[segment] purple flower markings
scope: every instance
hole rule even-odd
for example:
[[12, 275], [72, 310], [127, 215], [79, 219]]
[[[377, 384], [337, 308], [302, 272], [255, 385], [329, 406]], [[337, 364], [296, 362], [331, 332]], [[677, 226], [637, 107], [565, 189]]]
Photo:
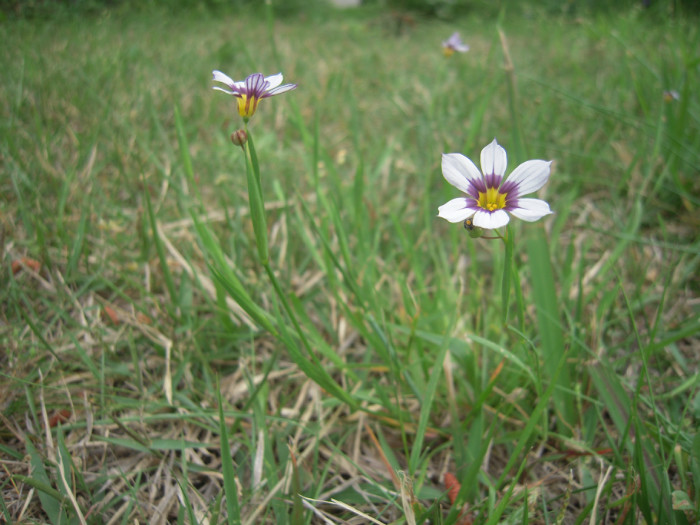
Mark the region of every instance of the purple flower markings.
[[547, 182], [550, 174], [551, 161], [531, 160], [522, 163], [504, 180], [507, 163], [506, 151], [494, 140], [481, 151], [481, 172], [471, 160], [459, 153], [443, 154], [442, 161], [443, 176], [452, 185], [463, 192], [465, 196], [453, 199], [438, 208], [438, 216], [452, 223], [461, 222], [471, 218], [474, 227], [486, 229], [496, 229], [505, 226], [510, 220], [509, 214], [525, 221], [532, 222], [552, 213], [548, 203], [539, 199], [522, 197], [538, 190]]
[[254, 114], [261, 99], [273, 96], [295, 89], [297, 84], [289, 84], [281, 85], [284, 76], [280, 73], [266, 77], [259, 73], [250, 74], [244, 81], [235, 81], [220, 71], [214, 69], [213, 74], [213, 80], [225, 84], [228, 88], [216, 87], [212, 88], [237, 97], [237, 108], [239, 113], [246, 121]]

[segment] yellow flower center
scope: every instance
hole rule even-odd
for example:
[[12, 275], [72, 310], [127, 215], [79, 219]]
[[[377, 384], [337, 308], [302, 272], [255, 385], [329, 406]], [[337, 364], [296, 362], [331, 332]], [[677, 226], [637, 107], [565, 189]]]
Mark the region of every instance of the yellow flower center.
[[444, 56], [448, 58], [452, 56], [453, 55], [455, 51], [453, 48], [445, 46], [443, 46], [443, 52]]
[[479, 191], [478, 205], [485, 210], [492, 211], [505, 208], [507, 194], [499, 192], [498, 188], [488, 188], [485, 193]]
[[237, 97], [238, 99], [238, 110], [240, 115], [244, 118], [249, 118], [255, 113], [259, 99], [255, 97], [250, 97], [247, 95], [241, 95]]

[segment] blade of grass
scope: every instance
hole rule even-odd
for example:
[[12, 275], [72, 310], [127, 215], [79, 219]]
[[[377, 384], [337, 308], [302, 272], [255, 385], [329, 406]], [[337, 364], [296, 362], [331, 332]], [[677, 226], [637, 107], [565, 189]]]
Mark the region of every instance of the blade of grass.
[[30, 440], [26, 440], [25, 445], [30, 459], [31, 473], [31, 477], [27, 478], [22, 477], [21, 480], [37, 489], [39, 498], [43, 508], [52, 523], [65, 523], [69, 521], [62, 507], [63, 496], [52, 485], [42, 459], [39, 453]]
[[[534, 382], [536, 379], [531, 369], [519, 359], [516, 355], [500, 345], [489, 340], [473, 334], [469, 334], [468, 339], [476, 343], [492, 350], [515, 365], [523, 372]], [[421, 330], [415, 330], [414, 335], [439, 347], [441, 345], [443, 336]], [[469, 344], [465, 341], [452, 338], [450, 341], [450, 347], [453, 351], [456, 349], [464, 349], [465, 352], [470, 350]], [[410, 334], [410, 329], [400, 325], [389, 325], [393, 328], [403, 333]]]
[[216, 393], [218, 406], [219, 420], [220, 443], [221, 463], [224, 484], [223, 488], [226, 496], [227, 522], [231, 525], [241, 525], [240, 507], [238, 497], [238, 490], [230, 448], [230, 443], [223, 408], [223, 400], [221, 394], [221, 390], [217, 378], [217, 389]]
[[87, 522], [81, 510], [74, 493], [76, 489], [72, 483], [74, 479], [79, 482], [81, 481], [80, 473], [76, 471], [70, 453], [66, 447], [62, 429], [59, 425], [57, 433], [57, 460], [58, 487], [64, 498], [69, 501], [75, 513], [70, 522], [78, 522], [82, 525], [87, 525]]
[[[501, 498], [498, 504], [489, 514], [489, 519], [487, 520], [485, 525], [491, 525], [499, 522], [500, 518], [506, 510], [507, 505], [510, 503], [513, 492], [518, 483], [518, 482], [527, 463], [527, 458], [524, 458], [517, 472], [504, 495]], [[527, 508], [528, 501], [526, 499], [524, 503], [524, 508]]]
[[[449, 350], [452, 338], [448, 335], [444, 335], [440, 342], [426, 390], [421, 400], [421, 409], [419, 417], [418, 424], [409, 460], [409, 472], [412, 477], [416, 474], [421, 456], [424, 453], [423, 448], [423, 443], [430, 415], [433, 410], [433, 400], [436, 394], [440, 378], [442, 377], [443, 371], [443, 364], [446, 355]], [[455, 308], [445, 334], [450, 334], [454, 328], [457, 321], [458, 310]]]
[[170, 299], [170, 301], [167, 306], [169, 312], [174, 316], [173, 308], [177, 300], [177, 295], [173, 277], [168, 264], [165, 249], [162, 241], [159, 235], [155, 215], [153, 209], [149, 192], [144, 180], [144, 186], [143, 197], [146, 204], [147, 212], [152, 234], [154, 244]]
[[292, 501], [292, 511], [290, 519], [291, 525], [302, 525], [305, 521], [303, 511], [303, 503], [301, 494], [302, 488], [296, 456], [291, 445], [288, 445], [291, 460], [292, 470], [291, 488], [290, 486]]
[[199, 218], [196, 214], [192, 213], [192, 219], [204, 251], [212, 260], [208, 264], [216, 282], [220, 284], [243, 310], [262, 327], [273, 335], [277, 333], [275, 326], [269, 314], [255, 303], [246, 290], [243, 284], [227, 262], [219, 244], [210, 230]]
[[[503, 472], [496, 483], [496, 487], [501, 487], [506, 477], [510, 475], [510, 471], [517, 461], [519, 456], [526, 447], [533, 435], [540, 418], [551, 401], [552, 396], [558, 384], [558, 378], [559, 374], [564, 367], [566, 356], [562, 355], [551, 378], [551, 382], [547, 389], [545, 390], [535, 406], [524, 428], [520, 431], [518, 440], [516, 445], [510, 453], [510, 457], [503, 470]], [[541, 430], [546, 431], [546, 427]]]
[[[557, 297], [554, 280], [554, 275], [549, 255], [548, 243], [542, 228], [536, 228], [534, 235], [527, 241], [528, 261], [532, 282], [533, 301], [536, 309], [538, 327], [542, 348], [542, 359], [550, 381], [554, 381], [555, 372], [558, 376], [558, 393], [553, 399], [557, 414], [557, 427], [560, 434], [569, 435], [575, 422], [575, 413], [574, 398], [568, 393], [571, 386], [571, 373], [566, 362], [568, 355], [565, 345], [560, 315], [560, 308]], [[558, 370], [559, 365], [563, 367]]]
[[174, 110], [175, 126], [181, 157], [182, 166], [185, 174], [187, 183], [183, 186], [186, 188], [191, 187], [194, 191], [197, 197], [197, 202], [200, 208], [202, 207], [202, 201], [198, 186], [195, 181], [194, 172], [192, 161], [181, 115], [178, 105], [174, 105]]
[[82, 205], [81, 217], [79, 221], [77, 230], [74, 238], [72, 247], [66, 267], [66, 278], [70, 280], [76, 275], [78, 262], [83, 251], [88, 223], [88, 219], [91, 215], [90, 196], [86, 195]]

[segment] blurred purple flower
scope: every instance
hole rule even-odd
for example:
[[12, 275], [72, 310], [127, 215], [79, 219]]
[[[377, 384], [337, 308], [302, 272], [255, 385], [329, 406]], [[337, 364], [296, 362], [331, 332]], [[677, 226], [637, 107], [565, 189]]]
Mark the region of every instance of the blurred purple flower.
[[448, 40], [442, 42], [443, 52], [446, 57], [452, 56], [455, 52], [459, 52], [463, 53], [469, 51], [469, 46], [463, 42], [458, 32], [454, 32]]

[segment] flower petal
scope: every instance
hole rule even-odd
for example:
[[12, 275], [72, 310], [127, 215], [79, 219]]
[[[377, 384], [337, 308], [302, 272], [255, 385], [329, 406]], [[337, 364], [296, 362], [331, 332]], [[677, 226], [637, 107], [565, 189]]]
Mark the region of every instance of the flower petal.
[[472, 216], [476, 211], [467, 207], [467, 199], [463, 197], [459, 197], [451, 200], [438, 208], [438, 217], [445, 219], [452, 223], [460, 222]]
[[529, 160], [519, 165], [508, 177], [501, 188], [502, 191], [508, 193], [515, 191], [517, 196], [529, 194], [541, 188], [549, 180], [551, 161], [535, 160]]
[[518, 207], [509, 211], [512, 215], [522, 220], [529, 222], [534, 222], [547, 215], [553, 213], [550, 208], [549, 204], [545, 201], [539, 199], [527, 198], [518, 199]]
[[266, 91], [267, 87], [267, 83], [264, 76], [259, 73], [255, 73], [250, 75], [246, 78], [245, 85], [245, 94], [252, 97], [257, 98], [261, 98], [262, 94]]
[[214, 69], [213, 74], [213, 81], [221, 82], [230, 86], [233, 86], [236, 82], [228, 76], [222, 72]]
[[500, 146], [494, 138], [493, 142], [486, 146], [481, 153], [481, 165], [482, 171], [485, 176], [491, 175], [495, 175], [502, 177], [505, 173], [507, 165], [507, 157], [505, 149]]
[[269, 89], [273, 89], [280, 85], [283, 81], [283, 77], [282, 73], [277, 73], [279, 74], [272, 75], [264, 78], [269, 84]]
[[496, 229], [505, 226], [510, 220], [508, 215], [504, 210], [500, 209], [493, 212], [482, 211], [480, 210], [474, 214], [473, 223], [474, 226], [486, 229]]
[[237, 91], [235, 91], [228, 89], [223, 88], [216, 86], [215, 85], [212, 89], [221, 91], [230, 95], [236, 95], [237, 93]]
[[294, 89], [298, 86], [295, 84], [284, 84], [286, 85], [279, 86], [272, 89], [268, 89], [265, 94], [265, 97], [274, 96]]
[[470, 193], [473, 187], [473, 183], [482, 180], [482, 175], [472, 161], [460, 153], [442, 154], [442, 170], [444, 178], [452, 185], [465, 193]]

